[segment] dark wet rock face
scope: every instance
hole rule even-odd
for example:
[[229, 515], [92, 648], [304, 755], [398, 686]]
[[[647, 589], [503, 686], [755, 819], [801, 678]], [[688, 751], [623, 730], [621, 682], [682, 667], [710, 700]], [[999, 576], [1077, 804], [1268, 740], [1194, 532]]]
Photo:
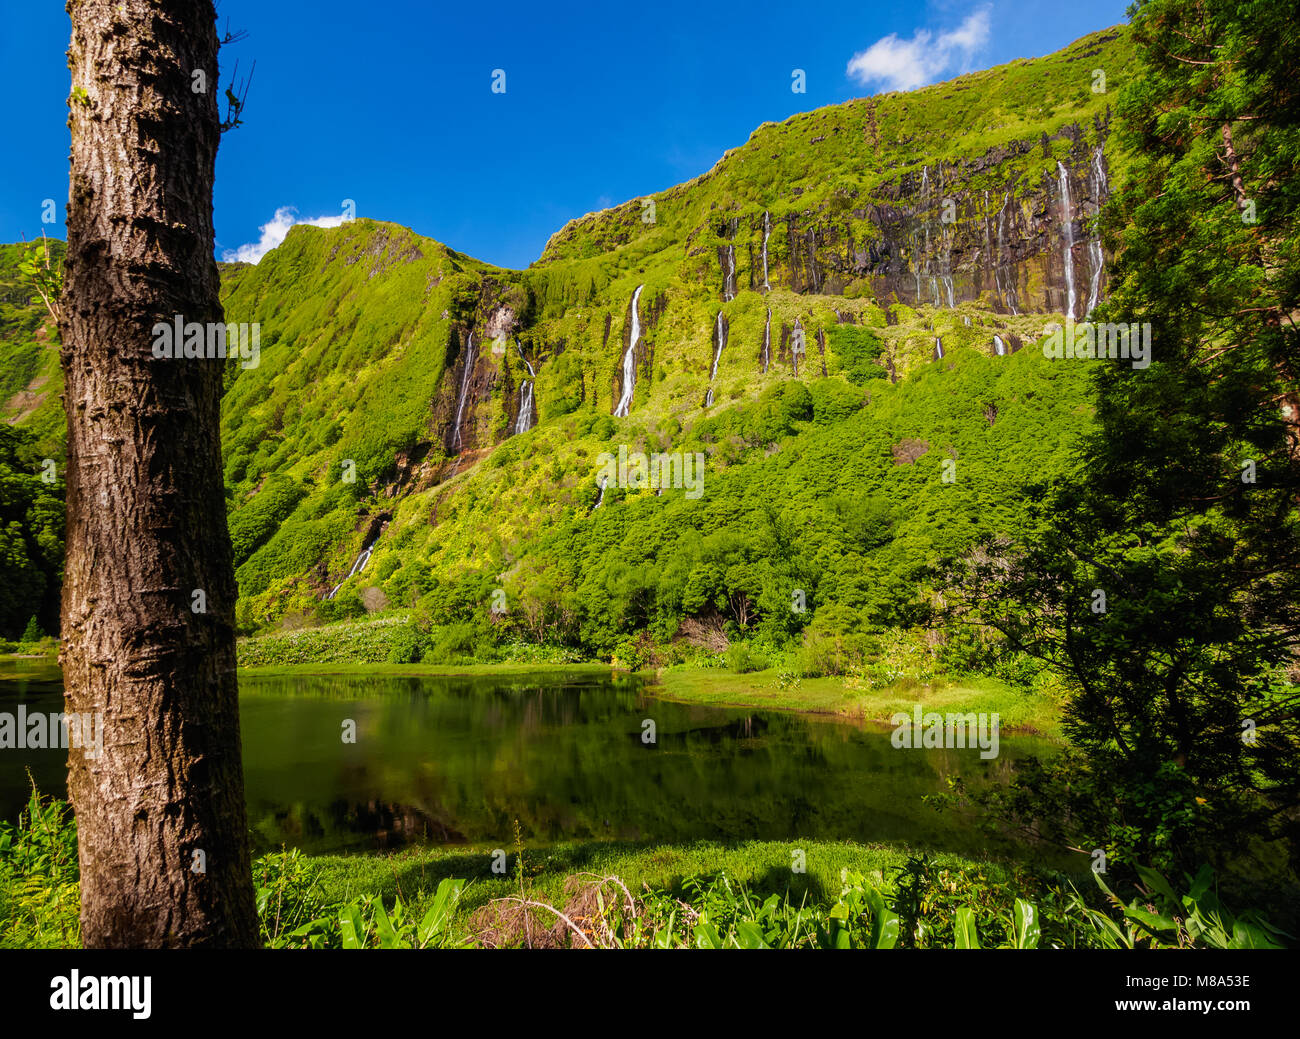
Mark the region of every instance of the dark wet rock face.
[[[738, 253], [750, 268], [743, 279], [753, 291], [763, 291], [765, 259], [769, 283], [801, 293], [835, 295], [864, 291], [885, 303], [947, 307], [984, 298], [1000, 313], [1063, 313], [1073, 293], [1075, 317], [1080, 319], [1105, 296], [1105, 256], [1090, 224], [1110, 191], [1104, 149], [1086, 145], [1080, 127], [1071, 124], [1046, 141], [1070, 141], [1069, 155], [1031, 179], [1014, 171], [1015, 163], [1043, 145], [1043, 138], [1026, 139], [956, 163], [942, 162], [908, 171], [876, 188], [872, 200], [854, 199], [853, 207], [839, 217], [820, 210], [790, 213], [778, 222], [765, 214], [747, 223], [748, 242]], [[733, 267], [737, 251], [730, 245], [719, 248], [718, 275], [722, 299], [734, 298], [737, 275]]]

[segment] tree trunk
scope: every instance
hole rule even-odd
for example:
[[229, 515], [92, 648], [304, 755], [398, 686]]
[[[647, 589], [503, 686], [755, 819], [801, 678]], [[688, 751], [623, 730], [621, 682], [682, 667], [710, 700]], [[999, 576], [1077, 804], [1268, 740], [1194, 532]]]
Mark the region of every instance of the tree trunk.
[[[68, 432], [67, 547], [62, 607], [64, 676], [68, 712], [103, 716], [102, 750], [70, 748], [68, 788], [78, 824], [82, 940], [86, 947], [246, 947], [258, 944], [242, 774], [232, 618], [236, 593], [226, 521], [219, 438], [219, 401], [225, 360], [153, 358], [154, 323], [221, 321], [211, 208], [219, 128], [216, 18], [211, 0], [71, 0], [71, 174], [62, 333]], [[203, 92], [194, 92], [196, 69], [206, 76]]]

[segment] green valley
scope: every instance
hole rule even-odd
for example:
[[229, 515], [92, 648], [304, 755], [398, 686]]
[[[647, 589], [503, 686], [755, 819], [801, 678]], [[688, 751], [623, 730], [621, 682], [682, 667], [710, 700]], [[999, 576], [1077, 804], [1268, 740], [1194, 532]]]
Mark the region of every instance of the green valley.
[[[526, 269], [495, 267], [389, 220], [360, 215], [327, 227], [299, 224], [257, 262], [219, 263], [223, 320], [260, 330], [258, 363], [221, 368], [220, 453], [237, 600], [214, 612], [233, 618], [261, 941], [276, 948], [483, 945], [710, 947], [1276, 947], [1294, 940], [1300, 858], [1300, 466], [1296, 348], [1300, 106], [1257, 36], [1286, 23], [1214, 9], [1211, 30], [1162, 0], [1057, 52], [765, 122], [693, 180], [565, 222]], [[63, 681], [46, 660], [59, 630], [67, 454], [58, 322], [33, 288], [36, 243], [0, 245], [0, 650], [0, 676], [23, 702], [58, 711]], [[27, 806], [18, 826], [0, 827], [0, 920], [13, 919], [13, 944], [77, 944], [74, 822], [12, 775]], [[1043, 343], [1063, 324], [1118, 339], [1120, 326], [1154, 330], [1151, 364], [1050, 356]], [[1192, 34], [1196, 59], [1169, 57]], [[33, 785], [62, 783], [48, 763]], [[48, 243], [56, 278], [65, 245]]]

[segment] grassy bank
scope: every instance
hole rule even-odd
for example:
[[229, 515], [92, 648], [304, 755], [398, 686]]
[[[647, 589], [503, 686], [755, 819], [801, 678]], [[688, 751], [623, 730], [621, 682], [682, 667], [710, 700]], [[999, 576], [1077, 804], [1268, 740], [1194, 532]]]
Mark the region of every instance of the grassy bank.
[[[1280, 947], [1286, 938], [1253, 910], [1234, 916], [1218, 901], [1214, 872], [1205, 866], [1188, 895], [1180, 897], [1161, 879], [1126, 905], [1110, 902], [1088, 874], [1064, 874], [1007, 862], [913, 852], [904, 846], [796, 840], [656, 845], [583, 842], [543, 849], [474, 847], [410, 848], [397, 853], [309, 858], [291, 850], [257, 858], [252, 871], [263, 944], [276, 948], [577, 947], [738, 948], [1105, 948]], [[67, 805], [33, 794], [17, 825], [0, 823], [0, 948], [78, 948], [79, 942], [76, 824]]]
[[[644, 845], [604, 842], [566, 843], [523, 852], [525, 885], [533, 898], [559, 905], [565, 900], [570, 878], [586, 873], [619, 876], [631, 891], [662, 890], [682, 896], [687, 879], [724, 873], [733, 881], [761, 895], [790, 893], [794, 901], [829, 907], [839, 894], [844, 868], [880, 879], [904, 865], [913, 851], [901, 846], [792, 840], [780, 842], [754, 841], [731, 845], [705, 841], [681, 845]], [[312, 857], [311, 862], [318, 867], [322, 895], [329, 901], [346, 901], [364, 893], [415, 900], [415, 909], [424, 907], [417, 893], [433, 891], [442, 878], [460, 878], [469, 881], [460, 908], [467, 915], [494, 899], [519, 893], [517, 849], [506, 847], [508, 872], [504, 875], [492, 873], [493, 848], [425, 847], [388, 854]], [[993, 882], [1010, 883], [1016, 872], [1013, 866], [944, 854], [933, 857], [934, 863], [947, 868], [984, 871]], [[802, 851], [807, 872], [792, 872], [795, 850]]]
[[[1059, 708], [1051, 695], [986, 677], [937, 678], [926, 684], [905, 680], [883, 689], [855, 689], [841, 677], [804, 678], [783, 684], [777, 668], [747, 673], [719, 668], [675, 668], [638, 672], [652, 696], [679, 703], [825, 714], [888, 725], [891, 715], [899, 711], [911, 713], [918, 702], [928, 712], [970, 711], [999, 714], [1001, 730], [1060, 738]], [[607, 664], [594, 662], [576, 663], [512, 662], [461, 664], [415, 664], [336, 662], [315, 662], [240, 666], [239, 675], [253, 678], [330, 677], [474, 677], [536, 675], [563, 681], [566, 677], [589, 677], [617, 673]], [[0, 666], [12, 665], [22, 670], [57, 667], [56, 655], [0, 655]]]
[[[823, 714], [887, 725], [895, 712], [911, 713], [919, 703], [926, 712], [980, 712], [999, 715], [1001, 731], [1060, 738], [1059, 708], [1049, 695], [1024, 689], [993, 678], [936, 679], [926, 685], [905, 680], [883, 689], [854, 689], [841, 677], [802, 678], [795, 683], [782, 682], [777, 669], [746, 673], [717, 668], [680, 668], [638, 672], [651, 696], [680, 703]], [[536, 675], [559, 679], [615, 673], [609, 665], [598, 663], [551, 664], [533, 663], [466, 664], [462, 665], [410, 664], [302, 663], [239, 668], [240, 676], [259, 677], [327, 676], [387, 677], [470, 677]]]
[[717, 706], [747, 707], [839, 715], [887, 725], [892, 714], [901, 711], [910, 714], [918, 703], [928, 712], [970, 711], [999, 714], [1001, 730], [1060, 737], [1060, 716], [1057, 704], [1045, 693], [1035, 693], [993, 678], [966, 678], [950, 681], [937, 678], [927, 684], [905, 681], [880, 689], [852, 688], [840, 677], [804, 678], [795, 683], [783, 683], [776, 669], [743, 674], [723, 669], [670, 669], [648, 676], [652, 694], [672, 701]]
[[58, 658], [57, 645], [46, 650], [35, 652], [18, 652], [0, 653], [0, 665], [18, 665], [25, 666], [42, 665], [57, 666]]

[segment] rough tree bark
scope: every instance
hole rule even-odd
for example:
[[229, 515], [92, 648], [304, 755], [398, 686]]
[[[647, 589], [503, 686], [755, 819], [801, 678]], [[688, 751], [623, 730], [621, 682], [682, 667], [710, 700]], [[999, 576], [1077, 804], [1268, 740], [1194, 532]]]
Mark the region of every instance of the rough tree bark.
[[[235, 589], [220, 462], [219, 405], [225, 360], [153, 359], [155, 322], [222, 320], [213, 250], [212, 195], [220, 128], [216, 95], [218, 42], [211, 0], [68, 0], [72, 25], [71, 172], [62, 332], [68, 434], [67, 549], [62, 608], [62, 662], [68, 712], [103, 714], [103, 752], [95, 759], [76, 747], [69, 751], [69, 792], [78, 823], [82, 940], [87, 947], [244, 947], [257, 945], [237, 711], [233, 617]], [[194, 590], [204, 591], [207, 612], [194, 612]], [[204, 72], [206, 90], [194, 92], [195, 70]]]

